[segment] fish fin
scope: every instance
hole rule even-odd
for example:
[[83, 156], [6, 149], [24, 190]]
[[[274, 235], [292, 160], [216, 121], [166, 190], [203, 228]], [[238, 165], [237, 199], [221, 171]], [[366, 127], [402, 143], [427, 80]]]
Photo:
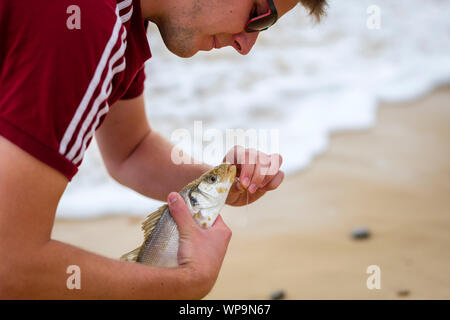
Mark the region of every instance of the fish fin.
[[144, 238], [147, 239], [151, 234], [161, 217], [165, 210], [168, 209], [168, 205], [166, 204], [162, 206], [158, 209], [158, 210], [148, 215], [146, 219], [142, 224], [142, 229], [144, 232]]
[[[144, 242], [151, 234], [155, 227], [159, 221], [162, 215], [168, 206], [167, 204], [162, 206], [159, 209], [152, 213], [148, 215], [144, 222], [142, 224], [142, 229], [144, 232], [144, 238], [145, 238]], [[132, 262], [136, 262], [142, 246], [141, 246], [121, 256], [120, 260], [125, 261]]]
[[125, 254], [120, 257], [120, 260], [125, 261], [132, 262], [136, 262], [138, 255], [140, 251], [141, 247], [139, 247]]

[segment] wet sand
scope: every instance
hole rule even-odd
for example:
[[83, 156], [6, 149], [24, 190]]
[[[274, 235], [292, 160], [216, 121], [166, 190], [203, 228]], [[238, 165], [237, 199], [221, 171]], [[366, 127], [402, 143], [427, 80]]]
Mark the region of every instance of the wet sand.
[[[233, 229], [233, 236], [218, 281], [207, 299], [268, 299], [273, 292], [283, 290], [287, 299], [450, 299], [450, 87], [444, 87], [416, 101], [394, 104], [382, 104], [378, 111], [377, 124], [371, 130], [333, 134], [327, 151], [312, 162], [308, 168], [292, 176], [287, 177], [281, 187], [248, 207], [234, 208], [227, 207], [223, 211], [224, 221]], [[123, 216], [85, 220], [56, 220], [53, 237], [114, 259], [139, 245], [142, 240], [140, 228], [141, 217]], [[381, 273], [381, 289], [369, 290], [365, 284], [369, 275], [365, 271], [370, 264], [379, 266]], [[366, 227], [370, 233], [368, 239], [354, 240], [350, 233], [356, 227]]]

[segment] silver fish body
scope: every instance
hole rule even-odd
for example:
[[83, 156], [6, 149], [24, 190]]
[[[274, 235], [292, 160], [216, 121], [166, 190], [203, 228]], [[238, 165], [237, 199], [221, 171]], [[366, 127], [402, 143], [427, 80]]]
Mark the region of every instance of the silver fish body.
[[[179, 235], [177, 226], [171, 215], [168, 205], [166, 203], [156, 211], [149, 215], [143, 223], [142, 228], [144, 232], [144, 241], [142, 246], [122, 256], [121, 260], [155, 266], [162, 267], [174, 267], [178, 266], [178, 253]], [[229, 191], [236, 175], [236, 166], [228, 164], [221, 164], [190, 183], [179, 192], [185, 202], [195, 221], [202, 227], [210, 227], [214, 222], [225, 203]]]
[[167, 205], [160, 219], [152, 233], [145, 241], [137, 257], [136, 262], [144, 264], [162, 267], [173, 267], [178, 266], [177, 259], [179, 235], [176, 223], [175, 222], [170, 213], [168, 206]]

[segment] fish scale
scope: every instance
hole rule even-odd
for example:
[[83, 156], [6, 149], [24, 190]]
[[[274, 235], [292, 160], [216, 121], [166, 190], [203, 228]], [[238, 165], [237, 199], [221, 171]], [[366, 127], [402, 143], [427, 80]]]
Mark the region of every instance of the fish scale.
[[139, 253], [136, 262], [156, 266], [173, 267], [178, 265], [177, 261], [178, 245], [179, 234], [176, 223], [170, 214], [168, 207], [167, 206], [158, 223], [152, 233], [146, 240]]

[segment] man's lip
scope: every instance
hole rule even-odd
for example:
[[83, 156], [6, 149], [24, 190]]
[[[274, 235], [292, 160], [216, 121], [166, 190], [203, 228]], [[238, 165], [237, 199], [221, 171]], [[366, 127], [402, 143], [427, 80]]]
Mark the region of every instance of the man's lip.
[[214, 35], [213, 37], [213, 48], [216, 49], [217, 49], [216, 37]]

